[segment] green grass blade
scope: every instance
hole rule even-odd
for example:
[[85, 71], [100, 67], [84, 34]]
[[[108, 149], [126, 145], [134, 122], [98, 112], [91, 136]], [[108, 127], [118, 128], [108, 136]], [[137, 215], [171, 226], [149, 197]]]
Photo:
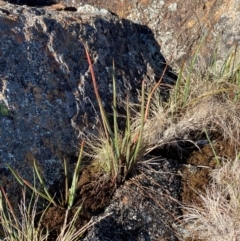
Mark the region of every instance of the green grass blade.
[[45, 199], [50, 202], [54, 204], [54, 205], [58, 205], [53, 201], [53, 199], [48, 197], [48, 196], [36, 189], [36, 188], [23, 178], [14, 170], [7, 164], [7, 166], [11, 172], [20, 184], [22, 186], [26, 185], [27, 186], [36, 193], [38, 194]]
[[9, 169], [14, 176], [21, 186], [24, 186], [23, 178], [14, 170], [12, 169], [10, 165], [6, 164]]
[[139, 131], [132, 141], [131, 145], [130, 146], [130, 153], [128, 161], [126, 164], [127, 164], [126, 172], [128, 172], [124, 175], [126, 176], [131, 172], [134, 165], [136, 164], [138, 155], [139, 155], [139, 151], [142, 143], [142, 137], [144, 126], [146, 114], [145, 111], [145, 102], [144, 100], [145, 96], [144, 87], [145, 89], [144, 82], [143, 80], [142, 84], [142, 88], [141, 105], [141, 118], [140, 129]]
[[[238, 87], [240, 87], [240, 66], [239, 66], [235, 74], [235, 81]], [[234, 97], [234, 101], [235, 103], [239, 100], [240, 94], [240, 90], [239, 90], [237, 91], [236, 92], [236, 93]]]
[[119, 139], [118, 130], [117, 115], [118, 117], [117, 108], [117, 103], [116, 92], [117, 92], [116, 88], [116, 84], [115, 69], [115, 64], [113, 59], [113, 71], [112, 75], [113, 83], [113, 109], [114, 125], [114, 149], [116, 157], [116, 159], [119, 159], [120, 155], [119, 150]]
[[208, 141], [210, 145], [214, 155], [217, 162], [217, 165], [220, 166], [220, 161], [217, 155], [212, 143], [210, 139], [206, 129], [204, 131], [206, 135]]
[[68, 196], [69, 190], [68, 182], [69, 178], [68, 173], [68, 167], [66, 159], [64, 159], [64, 170], [65, 184], [65, 201], [64, 199], [65, 203], [63, 204], [67, 204], [68, 200]]
[[181, 81], [182, 79], [183, 72], [184, 68], [185, 62], [184, 62], [181, 67], [178, 76], [175, 86], [174, 91], [174, 103], [177, 103], [178, 101], [179, 94], [180, 90], [179, 91]]
[[[34, 167], [34, 169], [36, 173], [42, 187], [43, 187], [44, 191], [48, 198], [48, 200], [52, 200], [53, 203], [57, 205], [55, 202], [53, 197], [49, 192], [43, 179], [43, 177], [39, 170], [39, 169], [35, 160], [33, 161]], [[37, 193], [39, 193], [38, 191]]]
[[77, 184], [79, 178], [79, 174], [81, 165], [83, 150], [84, 143], [82, 140], [80, 152], [77, 163], [75, 168], [72, 182], [71, 187], [69, 191], [68, 208], [71, 208], [73, 204], [75, 197], [76, 192]]
[[145, 119], [144, 121], [145, 117], [144, 119], [145, 111], [145, 107], [144, 109], [145, 105], [144, 98], [145, 93], [144, 91], [145, 87], [144, 84], [144, 80], [142, 83], [142, 88], [141, 105], [141, 122], [140, 129], [137, 141], [136, 148], [134, 151], [134, 163], [136, 159], [139, 152], [140, 147], [142, 140], [142, 136], [144, 127]]
[[126, 153], [126, 165], [128, 165], [130, 157], [131, 145], [131, 130], [130, 115], [129, 100], [129, 96], [127, 96], [126, 113], [126, 126], [124, 136], [122, 147], [121, 153], [127, 152]]
[[40, 191], [31, 184], [26, 180], [23, 180], [24, 184], [27, 186], [36, 193], [43, 198], [48, 201], [52, 203], [57, 206], [57, 205], [53, 198], [52, 199], [50, 198], [46, 195]]
[[91, 60], [88, 52], [86, 47], [84, 46], [86, 53], [87, 58], [91, 74], [94, 90], [97, 100], [100, 111], [102, 121], [104, 129], [105, 134], [109, 145], [111, 150], [109, 151], [111, 152], [109, 156], [111, 157], [109, 158], [110, 164], [110, 168], [111, 172], [115, 174], [116, 176], [118, 168], [117, 165], [117, 158], [118, 158], [116, 154], [115, 139], [114, 134], [110, 126], [110, 124], [108, 120], [107, 115], [104, 108], [103, 107], [101, 98], [98, 91], [97, 84], [93, 68]]
[[190, 83], [191, 77], [195, 63], [199, 52], [207, 36], [207, 34], [205, 34], [205, 35], [201, 41], [193, 58], [190, 65], [189, 72], [187, 76], [185, 85], [184, 90], [184, 98], [183, 107], [185, 107], [187, 102], [189, 98], [190, 87]]
[[107, 116], [102, 104], [102, 101], [98, 91], [97, 84], [96, 80], [95, 75], [92, 64], [87, 48], [84, 46], [88, 62], [91, 74], [94, 90], [97, 100], [99, 107], [102, 120], [104, 126], [104, 130], [107, 138], [109, 139], [109, 135], [112, 136], [112, 132]]

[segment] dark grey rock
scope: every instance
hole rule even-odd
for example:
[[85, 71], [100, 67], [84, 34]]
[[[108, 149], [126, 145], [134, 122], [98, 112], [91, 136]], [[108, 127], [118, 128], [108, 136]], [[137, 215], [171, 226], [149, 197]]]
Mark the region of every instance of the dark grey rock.
[[[100, 93], [107, 112], [111, 112], [112, 86], [112, 60], [115, 59], [118, 100], [125, 99], [127, 92], [130, 92], [132, 101], [138, 100], [137, 90], [141, 88], [141, 82], [152, 83], [159, 79], [163, 71], [165, 61], [160, 52], [160, 48], [151, 31], [148, 27], [133, 23], [128, 20], [119, 18], [106, 11], [92, 10], [86, 13], [50, 11], [46, 8], [30, 7], [7, 4], [0, 8], [0, 101], [7, 107], [9, 115], [0, 117], [0, 168], [6, 168], [7, 163], [31, 181], [32, 172], [31, 170], [33, 158], [37, 160], [49, 184], [60, 177], [63, 158], [74, 161], [79, 151], [79, 144], [84, 136], [93, 131], [99, 123], [98, 106], [94, 93], [89, 68], [84, 48], [84, 44], [88, 49], [92, 59]], [[171, 74], [169, 69], [163, 81], [171, 83]], [[7, 187], [11, 188], [9, 182]]]
[[61, 1], [59, 0], [2, 0], [13, 4], [23, 5], [32, 6], [47, 6], [53, 4], [59, 3]]
[[[176, 241], [178, 240], [174, 231], [173, 223], [174, 223], [179, 215], [179, 208], [176, 200], [178, 200], [181, 188], [180, 178], [177, 174], [177, 166], [175, 161], [171, 160], [161, 159], [159, 159], [154, 161], [154, 163], [141, 166], [138, 166], [140, 174], [125, 183], [125, 185], [117, 190], [110, 204], [100, 216], [92, 218], [96, 223], [88, 232], [83, 241], [157, 241], [161, 240], [168, 241]], [[106, 217], [97, 222], [98, 218], [106, 216]]]

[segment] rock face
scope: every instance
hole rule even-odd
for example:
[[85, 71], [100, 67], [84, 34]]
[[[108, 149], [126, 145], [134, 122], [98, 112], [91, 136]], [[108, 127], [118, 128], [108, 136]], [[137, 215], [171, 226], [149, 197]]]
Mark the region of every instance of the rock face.
[[6, 112], [1, 111], [0, 122], [0, 172], [5, 174], [6, 162], [26, 177], [32, 176], [31, 167], [33, 159], [37, 160], [48, 181], [54, 181], [58, 176], [62, 158], [70, 159], [77, 156], [80, 142], [82, 135], [92, 131], [99, 120], [98, 115], [98, 106], [93, 90], [89, 68], [84, 48], [84, 44], [91, 54], [100, 93], [107, 111], [111, 111], [112, 87], [112, 60], [115, 59], [118, 100], [125, 99], [127, 92], [131, 93], [132, 100], [137, 100], [137, 89], [141, 89], [141, 83], [144, 78], [147, 83], [156, 81], [161, 75], [164, 68], [164, 59], [160, 53], [160, 49], [149, 28], [117, 17], [106, 11], [89, 10], [86, 14], [75, 12], [65, 12], [51, 11], [44, 8], [40, 8], [12, 5], [6, 2], [0, 9], [0, 93], [1, 108]]
[[77, 7], [84, 3], [88, 3], [100, 8], [105, 8], [117, 14], [122, 17], [133, 21], [140, 24], [147, 25], [154, 33], [156, 39], [162, 48], [161, 50], [166, 59], [180, 62], [187, 60], [194, 54], [203, 36], [207, 35], [206, 41], [203, 45], [201, 53], [201, 62], [206, 65], [212, 58], [217, 45], [219, 61], [224, 60], [228, 54], [231, 48], [240, 43], [240, 0], [211, 0], [213, 1], [204, 0], [142, 0], [62, 0], [66, 5]]

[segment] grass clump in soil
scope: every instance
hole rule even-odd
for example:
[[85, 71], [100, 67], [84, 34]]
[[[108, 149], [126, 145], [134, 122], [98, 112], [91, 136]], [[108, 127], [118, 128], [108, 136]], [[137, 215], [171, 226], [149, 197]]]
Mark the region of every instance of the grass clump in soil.
[[228, 139], [229, 141], [238, 145], [238, 141], [240, 126], [239, 118], [240, 114], [239, 94], [240, 88], [240, 69], [239, 64], [240, 60], [236, 61], [230, 63], [226, 61], [221, 69], [215, 70], [216, 68], [214, 64], [207, 69], [204, 76], [196, 71], [197, 67], [193, 69], [190, 68], [190, 72], [185, 68], [180, 69], [176, 85], [172, 88], [169, 101], [165, 103], [159, 101], [159, 93], [156, 92], [150, 106], [150, 114], [144, 126], [143, 136], [143, 140], [148, 140], [150, 146], [149, 150], [154, 150], [157, 148], [166, 148], [166, 146], [175, 146], [181, 153], [181, 143], [191, 143], [197, 147], [199, 142], [207, 141], [206, 133], [210, 134], [210, 139], [217, 133], [221, 134], [224, 139]]
[[141, 159], [144, 154], [145, 146], [142, 140], [145, 118], [144, 120], [145, 113], [144, 90], [144, 81], [142, 84], [142, 92], [140, 112], [140, 123], [137, 127], [133, 125], [130, 115], [130, 109], [129, 96], [127, 97], [126, 106], [126, 122], [124, 131], [120, 131], [118, 124], [118, 119], [119, 115], [117, 111], [117, 96], [115, 73], [115, 67], [113, 61], [113, 107], [112, 105], [113, 113], [113, 129], [111, 126], [103, 106], [101, 98], [99, 94], [96, 80], [89, 54], [86, 48], [85, 48], [91, 74], [94, 90], [100, 111], [101, 119], [103, 128], [101, 128], [97, 136], [93, 137], [88, 143], [89, 150], [89, 154], [94, 160], [94, 165], [102, 171], [106, 173], [114, 184], [119, 185], [123, 184], [124, 182], [131, 174], [136, 165]]
[[19, 210], [21, 218], [20, 220], [15, 213], [11, 204], [3, 188], [1, 186], [0, 199], [0, 220], [1, 226], [0, 233], [0, 237], [10, 241], [30, 241], [28, 240], [37, 241], [46, 241], [49, 234], [46, 231], [45, 235], [40, 227], [40, 224], [36, 226], [34, 222], [36, 216], [37, 208], [38, 196], [32, 196], [31, 200], [27, 205], [26, 196], [26, 189], [23, 189], [22, 196], [22, 200], [19, 206]]

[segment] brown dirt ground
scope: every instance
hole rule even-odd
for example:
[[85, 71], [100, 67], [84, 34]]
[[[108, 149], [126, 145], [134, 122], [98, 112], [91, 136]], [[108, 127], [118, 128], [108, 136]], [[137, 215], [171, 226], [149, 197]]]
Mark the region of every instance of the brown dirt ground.
[[[212, 170], [218, 166], [218, 162], [216, 159], [212, 149], [210, 145], [206, 145], [201, 149], [192, 153], [186, 161], [186, 164], [182, 171], [182, 193], [181, 197], [183, 203], [199, 203], [198, 194], [197, 192], [203, 192], [211, 179], [209, 175]], [[217, 139], [214, 144], [214, 149], [217, 154], [222, 160], [226, 159], [230, 157], [234, 158], [236, 155], [234, 147], [227, 141], [221, 140], [217, 141]]]
[[[182, 169], [182, 188], [181, 199], [183, 204], [196, 204], [201, 205], [199, 198], [199, 192], [204, 193], [207, 186], [211, 180], [210, 172], [219, 165], [216, 159], [212, 149], [210, 145], [208, 144], [201, 149], [192, 153], [186, 161], [188, 163]], [[214, 149], [217, 155], [220, 157], [222, 162], [228, 158], [235, 158], [236, 154], [235, 148], [231, 144], [229, 141], [218, 138], [218, 140], [214, 141]], [[200, 241], [197, 239], [187, 238], [185, 241]]]

